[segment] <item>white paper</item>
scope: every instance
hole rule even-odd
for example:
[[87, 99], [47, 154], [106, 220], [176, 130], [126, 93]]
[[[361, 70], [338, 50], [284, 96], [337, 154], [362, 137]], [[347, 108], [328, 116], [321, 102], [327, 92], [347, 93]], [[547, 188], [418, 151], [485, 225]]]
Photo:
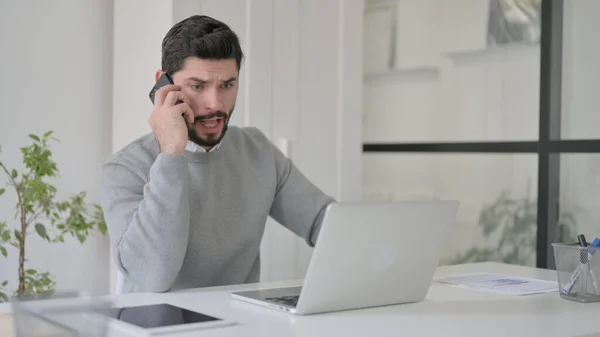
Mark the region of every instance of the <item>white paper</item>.
[[517, 277], [499, 274], [478, 272], [479, 273], [468, 273], [452, 275], [435, 279], [436, 282], [448, 284], [471, 289], [496, 293], [506, 295], [517, 296], [521, 296], [545, 293], [558, 291], [558, 283], [556, 282], [536, 279]]

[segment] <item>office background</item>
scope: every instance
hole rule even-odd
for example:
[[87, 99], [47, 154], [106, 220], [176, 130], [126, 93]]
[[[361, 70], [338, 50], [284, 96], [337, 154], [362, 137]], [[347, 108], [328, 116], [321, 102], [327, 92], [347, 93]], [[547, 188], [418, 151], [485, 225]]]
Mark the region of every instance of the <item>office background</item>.
[[[529, 12], [536, 1], [522, 1], [524, 10], [493, 10], [496, 0], [390, 0], [386, 1], [310, 0], [158, 0], [22, 1], [4, 0], [0, 6], [0, 92], [2, 108], [0, 123], [1, 160], [10, 166], [21, 167], [18, 147], [27, 143], [27, 134], [54, 130], [61, 141], [53, 146], [61, 174], [55, 185], [63, 197], [86, 189], [92, 201], [97, 201], [99, 169], [106, 157], [149, 129], [147, 119], [151, 107], [147, 95], [160, 62], [160, 43], [167, 30], [177, 21], [196, 13], [211, 15], [229, 24], [238, 34], [247, 57], [241, 73], [241, 89], [231, 124], [259, 126], [313, 182], [341, 201], [452, 198], [462, 202], [455, 233], [443, 258], [445, 264], [476, 260], [500, 260], [523, 265], [541, 265], [537, 236], [551, 239], [548, 229], [556, 228], [554, 218], [539, 216], [538, 210], [559, 212], [573, 233], [597, 234], [600, 157], [592, 152], [599, 148], [594, 95], [599, 82], [594, 62], [600, 55], [600, 43], [596, 41], [594, 15], [600, 8], [596, 0], [551, 1], [554, 27], [564, 26], [564, 34], [541, 35], [540, 15], [550, 8]], [[116, 277], [107, 238], [95, 237], [83, 246], [71, 239], [65, 245], [49, 245], [35, 238], [29, 256], [31, 266], [52, 272], [59, 288], [88, 290], [97, 293], [111, 293]], [[305, 272], [312, 251], [286, 230], [269, 221], [262, 249], [264, 280], [301, 278]], [[560, 129], [560, 140], [586, 140], [578, 144], [562, 143], [552, 149], [565, 152], [551, 158], [547, 151], [550, 126]], [[16, 260], [0, 258], [0, 276], [15, 280]], [[11, 218], [13, 203], [9, 192], [0, 199], [0, 221]], [[488, 26], [505, 18], [513, 24], [511, 38], [506, 41], [505, 29]], [[562, 45], [563, 53], [544, 48], [549, 43]], [[560, 119], [547, 119], [551, 112], [560, 113]], [[489, 43], [490, 30], [499, 42]], [[585, 149], [592, 153], [566, 153]]]
[[600, 45], [593, 36], [596, 25], [593, 13], [600, 9], [598, 1], [542, 1], [525, 0], [513, 1], [493, 0], [489, 1], [467, 0], [439, 1], [369, 1], [366, 10], [365, 35], [364, 152], [363, 158], [365, 198], [372, 200], [402, 200], [408, 198], [458, 198], [462, 203], [456, 230], [444, 258], [445, 264], [493, 260], [525, 265], [554, 268], [553, 253], [550, 243], [559, 240], [575, 241], [575, 232], [595, 236], [599, 228], [597, 205], [599, 161], [597, 124], [600, 118], [596, 110], [596, 89], [599, 83], [593, 65], [600, 52]]
[[[53, 145], [61, 176], [56, 183], [60, 198], [86, 189], [92, 201], [97, 201], [100, 166], [107, 157], [137, 137], [150, 131], [147, 121], [151, 108], [148, 93], [153, 85], [155, 71], [160, 68], [160, 48], [163, 37], [172, 25], [186, 17], [199, 13], [213, 16], [229, 24], [239, 36], [247, 58], [241, 70], [239, 97], [231, 123], [240, 126], [250, 125], [259, 127], [274, 143], [278, 144], [310, 179], [327, 193], [343, 201], [356, 201], [362, 198], [361, 170], [362, 22], [363, 2], [309, 0], [305, 1], [241, 0], [108, 0], [18, 1], [9, 0], [0, 2], [0, 35], [2, 120], [0, 124], [0, 140], [3, 162], [12, 167], [21, 167], [19, 147], [28, 142], [27, 134], [54, 130], [61, 143]], [[99, 293], [114, 292], [116, 271], [111, 260], [107, 238], [97, 236], [82, 245], [72, 239], [64, 245], [49, 245], [32, 236], [29, 258], [30, 267], [50, 271], [55, 277], [58, 289], [79, 289]], [[294, 279], [303, 276], [312, 252], [303, 242], [281, 227], [269, 222], [261, 252], [263, 263], [262, 276], [264, 280]], [[0, 276], [7, 274], [14, 288], [17, 262], [11, 249], [12, 259], [0, 258]], [[0, 200], [0, 214], [12, 217], [14, 195], [7, 192]]]

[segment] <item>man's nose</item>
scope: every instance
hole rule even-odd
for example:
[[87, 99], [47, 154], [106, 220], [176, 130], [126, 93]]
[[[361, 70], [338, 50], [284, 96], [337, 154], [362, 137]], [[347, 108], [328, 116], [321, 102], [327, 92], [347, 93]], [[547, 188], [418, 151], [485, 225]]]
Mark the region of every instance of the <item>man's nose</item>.
[[206, 91], [205, 94], [205, 105], [208, 110], [213, 111], [222, 111], [225, 109], [224, 108], [221, 95], [218, 89], [216, 88], [210, 88], [212, 89]]

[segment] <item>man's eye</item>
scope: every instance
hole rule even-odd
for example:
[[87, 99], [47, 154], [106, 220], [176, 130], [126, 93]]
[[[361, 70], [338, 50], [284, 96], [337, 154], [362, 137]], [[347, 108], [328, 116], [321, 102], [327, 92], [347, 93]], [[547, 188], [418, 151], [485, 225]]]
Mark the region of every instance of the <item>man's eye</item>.
[[202, 85], [191, 85], [191, 88], [195, 90], [201, 89], [202, 87]]
[[234, 84], [232, 83], [225, 83], [227, 84], [223, 84], [222, 87], [225, 88], [230, 88], [234, 86]]

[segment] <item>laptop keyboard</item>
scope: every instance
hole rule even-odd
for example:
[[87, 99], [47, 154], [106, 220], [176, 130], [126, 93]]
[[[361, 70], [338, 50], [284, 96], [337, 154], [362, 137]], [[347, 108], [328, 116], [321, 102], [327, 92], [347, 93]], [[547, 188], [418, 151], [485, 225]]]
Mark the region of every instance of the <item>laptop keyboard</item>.
[[290, 306], [292, 307], [296, 307], [299, 297], [299, 295], [294, 295], [290, 296], [272, 297], [266, 298], [266, 300], [269, 301]]

